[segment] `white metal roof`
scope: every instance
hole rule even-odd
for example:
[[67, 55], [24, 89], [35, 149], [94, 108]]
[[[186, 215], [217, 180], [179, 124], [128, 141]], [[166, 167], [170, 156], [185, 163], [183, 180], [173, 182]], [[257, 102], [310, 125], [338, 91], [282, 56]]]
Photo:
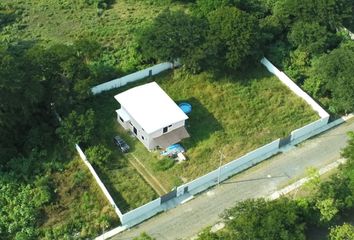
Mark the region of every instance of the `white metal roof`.
[[115, 98], [134, 120], [149, 134], [180, 121], [188, 119], [188, 117], [177, 105], [160, 87], [155, 81], [151, 83], [145, 84], [128, 90], [115, 96]]

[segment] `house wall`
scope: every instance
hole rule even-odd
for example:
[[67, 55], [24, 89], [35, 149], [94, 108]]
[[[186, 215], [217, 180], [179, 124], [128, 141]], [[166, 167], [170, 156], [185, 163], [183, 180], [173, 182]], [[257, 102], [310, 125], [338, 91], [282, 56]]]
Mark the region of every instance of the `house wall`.
[[[119, 119], [119, 115], [117, 113], [117, 120], [120, 125], [125, 129], [130, 131], [134, 133], [134, 126], [137, 130], [137, 132], [136, 136], [144, 145], [144, 146], [150, 150], [154, 149], [156, 146], [153, 142], [152, 140], [157, 137], [163, 135], [163, 128], [160, 129], [152, 133], [148, 134], [135, 120], [121, 104], [121, 109], [122, 109], [129, 115], [130, 119], [131, 120], [127, 122], [123, 122]], [[172, 126], [168, 128], [168, 132], [167, 133], [176, 129], [180, 127], [184, 126], [185, 122], [184, 120], [170, 125], [172, 125]]]
[[[117, 112], [117, 120], [120, 125], [126, 130], [130, 130], [130, 126], [129, 121], [125, 122], [121, 121], [119, 114]], [[127, 113], [129, 116], [131, 120], [131, 117], [123, 106], [121, 106], [121, 109]]]
[[126, 124], [127, 128], [128, 129], [135, 134], [134, 131], [134, 127], [136, 128], [137, 132], [137, 134], [135, 135], [139, 141], [143, 143], [145, 147], [146, 147], [149, 149], [150, 138], [149, 136], [143, 129], [135, 120], [136, 119], [132, 118], [129, 114], [130, 118], [130, 121]]
[[[185, 121], [183, 121], [185, 120], [181, 121], [171, 124], [172, 126], [168, 128], [168, 132], [167, 133], [174, 130], [179, 128], [185, 125]], [[155, 138], [160, 136], [163, 135], [163, 128], [160, 129], [154, 132], [149, 134], [150, 139], [151, 138]]]
[[129, 130], [129, 124], [130, 123], [126, 122], [121, 121], [119, 114], [117, 114], [117, 121], [125, 130]]
[[[158, 146], [154, 143], [153, 139], [158, 137], [164, 134], [163, 131], [163, 129], [160, 129], [148, 135], [149, 141], [148, 149], [154, 149]], [[168, 133], [172, 131], [181, 127], [184, 127], [185, 123], [184, 119], [183, 121], [178, 122], [170, 125], [173, 125], [167, 129], [169, 130], [165, 133]]]

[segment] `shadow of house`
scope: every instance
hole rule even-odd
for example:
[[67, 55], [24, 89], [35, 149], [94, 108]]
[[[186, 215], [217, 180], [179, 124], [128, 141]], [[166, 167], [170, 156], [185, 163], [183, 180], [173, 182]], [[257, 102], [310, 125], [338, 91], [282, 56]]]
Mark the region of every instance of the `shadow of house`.
[[185, 147], [188, 148], [195, 147], [200, 141], [208, 139], [210, 135], [218, 131], [223, 130], [222, 126], [212, 114], [200, 103], [198, 99], [193, 97], [176, 103], [177, 105], [183, 102], [188, 102], [192, 107], [192, 111], [188, 115], [189, 119], [186, 122], [186, 128], [190, 135], [190, 137], [182, 141]]

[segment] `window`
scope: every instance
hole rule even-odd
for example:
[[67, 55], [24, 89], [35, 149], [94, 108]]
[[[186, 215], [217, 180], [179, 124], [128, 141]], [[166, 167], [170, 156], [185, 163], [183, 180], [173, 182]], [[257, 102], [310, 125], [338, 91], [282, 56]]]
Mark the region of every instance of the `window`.
[[146, 139], [144, 137], [144, 136], [141, 136], [142, 140]]
[[133, 128], [133, 131], [136, 136], [137, 134], [137, 130], [134, 126]]
[[120, 116], [119, 119], [121, 122], [125, 122], [124, 121]]
[[168, 127], [164, 127], [163, 129], [163, 133], [166, 133], [168, 131]]

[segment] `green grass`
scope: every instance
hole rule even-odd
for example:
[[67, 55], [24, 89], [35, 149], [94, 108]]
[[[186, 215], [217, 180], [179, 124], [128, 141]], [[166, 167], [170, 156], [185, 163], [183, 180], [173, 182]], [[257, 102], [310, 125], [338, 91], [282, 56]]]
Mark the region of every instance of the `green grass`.
[[112, 5], [110, 9], [104, 11], [101, 16], [97, 15], [97, 7], [84, 4], [85, 0], [1, 0], [0, 7], [8, 6], [16, 11], [16, 22], [5, 27], [0, 35], [0, 40], [12, 41], [17, 39], [21, 41], [42, 42], [46, 44], [61, 43], [70, 43], [79, 38], [85, 37], [93, 39], [101, 43], [108, 48], [106, 53], [103, 58], [108, 64], [115, 65], [124, 71], [131, 71], [138, 67], [140, 57], [136, 55], [134, 49], [136, 45], [134, 39], [135, 32], [150, 21], [164, 9], [168, 7], [175, 9], [184, 7], [179, 3], [169, 3], [169, 1], [149, 1], [127, 0], [118, 0]]
[[105, 169], [96, 169], [96, 170], [121, 211], [125, 212], [140, 206], [158, 197], [158, 196], [148, 184], [144, 180], [128, 161], [127, 157], [120, 152], [113, 142], [113, 137], [121, 132], [125, 139], [132, 148], [137, 144], [136, 140], [123, 131], [116, 121], [117, 117], [115, 111], [117, 108], [117, 103], [111, 93], [99, 95], [91, 99], [86, 103], [88, 108], [94, 108], [97, 118], [97, 127], [94, 138], [95, 139], [93, 144], [103, 144], [111, 150], [113, 151], [113, 156]]
[[[95, 109], [99, 122], [95, 138], [97, 144], [102, 143], [115, 151], [115, 157], [109, 165], [112, 170], [101, 170], [100, 173], [118, 205], [124, 210], [134, 208], [158, 196], [132, 167], [128, 162], [130, 155], [124, 156], [117, 151], [111, 141], [112, 137], [118, 133], [124, 136], [131, 146], [133, 152], [160, 181], [168, 189], [202, 175], [218, 166], [220, 148], [226, 156], [225, 163], [273, 140], [288, 134], [293, 130], [315, 119], [315, 114], [299, 99], [293, 95], [273, 77], [259, 68], [246, 76], [238, 76], [214, 77], [210, 74], [204, 73], [194, 76], [186, 75], [180, 69], [156, 78], [159, 83], [175, 101], [189, 101], [194, 107], [187, 126], [192, 138], [183, 141], [189, 160], [182, 164], [177, 164], [165, 171], [156, 171], [156, 164], [159, 160], [159, 153], [149, 153], [140, 142], [126, 134], [116, 122], [115, 110], [119, 107], [113, 96], [126, 88], [115, 90], [94, 98], [87, 106]], [[6, 6], [15, 13], [16, 21], [6, 26], [1, 30], [0, 41], [12, 41], [16, 40], [49, 44], [58, 43], [70, 43], [79, 38], [88, 37], [98, 41], [107, 47], [101, 59], [108, 65], [117, 67], [124, 71], [131, 71], [140, 66], [140, 56], [136, 56], [134, 34], [167, 7], [178, 9], [189, 7], [180, 3], [172, 3], [168, 0], [151, 1], [135, 0], [119, 0], [99, 16], [95, 7], [83, 4], [84, 0], [71, 1], [67, 0], [2, 0], [0, 6]]]
[[44, 208], [39, 229], [41, 233], [41, 238], [46, 239], [64, 239], [68, 232], [80, 233], [80, 237], [85, 238], [94, 237], [100, 234], [103, 229], [107, 229], [115, 225], [119, 222], [118, 218], [113, 209], [101, 191], [85, 165], [82, 163], [80, 158], [77, 155], [73, 160], [65, 164], [63, 169], [57, 172], [53, 172], [50, 177], [55, 196], [52, 202]]
[[[226, 163], [278, 138], [287, 136], [294, 130], [319, 118], [306, 103], [288, 90], [278, 79], [271, 75], [262, 66], [255, 66], [255, 70], [245, 75], [236, 74], [216, 77], [211, 74], [205, 72], [198, 75], [188, 75], [180, 69], [166, 73], [152, 79], [139, 82], [95, 96], [87, 105], [94, 109], [99, 118], [99, 125], [97, 129], [97, 144], [102, 143], [114, 148], [111, 139], [115, 134], [122, 135], [132, 147], [132, 152], [160, 181], [166, 189], [170, 189], [186, 181], [192, 180], [218, 167], [220, 149], [226, 157], [222, 163]], [[192, 104], [193, 110], [187, 123], [187, 129], [192, 137], [181, 142], [187, 151], [187, 162], [177, 164], [165, 171], [156, 171], [156, 162], [160, 160], [159, 152], [148, 152], [142, 143], [123, 130], [116, 120], [115, 110], [120, 107], [113, 96], [131, 87], [145, 83], [155, 79], [175, 102], [187, 101]], [[123, 196], [131, 195], [131, 192], [115, 183], [115, 189]], [[117, 152], [117, 161], [127, 165], [130, 155], [123, 156]], [[147, 188], [146, 183], [141, 182], [139, 189]], [[130, 201], [125, 201], [130, 205]]]

